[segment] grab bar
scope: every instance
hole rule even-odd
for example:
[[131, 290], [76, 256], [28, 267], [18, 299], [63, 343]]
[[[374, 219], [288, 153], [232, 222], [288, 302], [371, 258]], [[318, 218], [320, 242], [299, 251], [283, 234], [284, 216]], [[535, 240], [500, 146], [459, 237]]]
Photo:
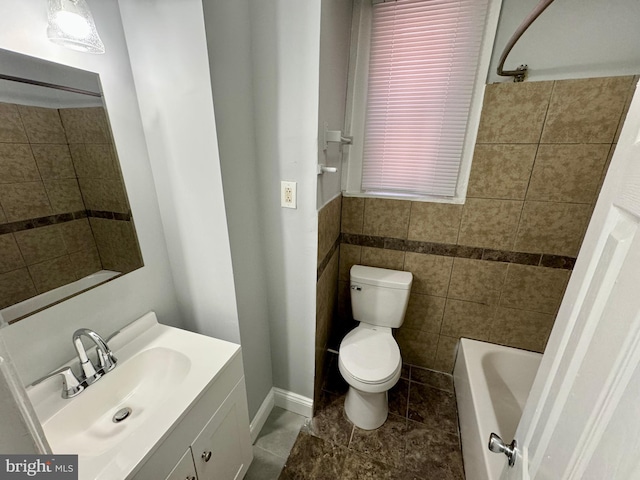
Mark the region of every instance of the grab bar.
[[540, 0], [539, 4], [534, 9], [522, 22], [507, 44], [503, 53], [500, 58], [499, 64], [497, 68], [497, 74], [501, 76], [511, 76], [514, 78], [514, 82], [523, 82], [527, 74], [528, 66], [525, 64], [520, 66], [515, 70], [503, 70], [506, 59], [512, 49], [520, 38], [528, 28], [553, 1], [554, 0]]

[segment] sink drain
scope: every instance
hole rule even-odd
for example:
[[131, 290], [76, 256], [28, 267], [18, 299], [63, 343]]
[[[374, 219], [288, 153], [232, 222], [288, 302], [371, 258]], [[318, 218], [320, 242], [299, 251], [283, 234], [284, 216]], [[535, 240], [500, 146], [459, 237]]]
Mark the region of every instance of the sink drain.
[[114, 423], [119, 423], [123, 421], [127, 418], [129, 417], [132, 412], [131, 408], [127, 407], [126, 407], [117, 411], [114, 415], [112, 419]]

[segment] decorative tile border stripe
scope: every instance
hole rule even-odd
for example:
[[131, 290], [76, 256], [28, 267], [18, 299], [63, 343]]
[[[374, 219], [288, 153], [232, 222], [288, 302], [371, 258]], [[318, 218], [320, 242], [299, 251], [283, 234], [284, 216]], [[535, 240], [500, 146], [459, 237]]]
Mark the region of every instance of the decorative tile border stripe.
[[570, 257], [553, 255], [549, 255], [543, 254], [541, 259], [540, 266], [548, 267], [553, 268], [558, 268], [562, 269], [573, 270], [574, 266], [575, 266], [576, 258]]
[[83, 210], [79, 211], [66, 213], [23, 220], [2, 224], [0, 224], [0, 234], [14, 233], [16, 232], [63, 223], [87, 217], [87, 212]]
[[524, 265], [531, 265], [536, 266], [540, 264], [542, 254], [536, 254], [517, 252], [495, 250], [485, 249], [483, 253], [482, 259], [485, 260], [510, 263], [514, 263]]
[[326, 268], [338, 247], [341, 242], [341, 235], [338, 235], [334, 243], [317, 268], [317, 281], [318, 281]]
[[130, 221], [132, 218], [131, 212], [124, 213], [104, 211], [86, 210], [78, 211], [41, 217], [0, 224], [0, 235], [11, 233], [64, 223], [84, 218], [90, 217], [126, 221]]
[[110, 219], [114, 220], [127, 221], [131, 221], [132, 217], [131, 212], [124, 213], [108, 211], [92, 210], [87, 210], [87, 216], [97, 218]]
[[409, 240], [387, 237], [372, 236], [356, 234], [341, 233], [341, 243], [400, 251], [470, 259], [475, 259], [535, 266], [572, 270], [575, 264], [575, 257], [498, 250], [447, 244]]

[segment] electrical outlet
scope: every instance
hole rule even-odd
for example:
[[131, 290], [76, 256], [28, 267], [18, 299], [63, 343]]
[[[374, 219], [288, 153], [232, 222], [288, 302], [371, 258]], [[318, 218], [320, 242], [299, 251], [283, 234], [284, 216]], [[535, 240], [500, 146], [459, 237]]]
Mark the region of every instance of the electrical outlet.
[[285, 181], [281, 181], [281, 207], [285, 208], [289, 208], [296, 209], [297, 207], [296, 182]]

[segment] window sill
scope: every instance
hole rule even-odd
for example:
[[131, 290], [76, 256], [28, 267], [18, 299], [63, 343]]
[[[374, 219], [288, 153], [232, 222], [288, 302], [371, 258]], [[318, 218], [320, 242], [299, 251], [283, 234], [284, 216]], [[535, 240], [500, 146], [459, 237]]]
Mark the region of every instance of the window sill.
[[465, 198], [457, 196], [455, 197], [444, 197], [413, 194], [403, 194], [395, 192], [384, 193], [382, 192], [378, 193], [370, 192], [351, 192], [343, 191], [342, 193], [343, 197], [370, 198], [411, 201], [420, 202], [438, 203], [457, 204], [465, 204]]

